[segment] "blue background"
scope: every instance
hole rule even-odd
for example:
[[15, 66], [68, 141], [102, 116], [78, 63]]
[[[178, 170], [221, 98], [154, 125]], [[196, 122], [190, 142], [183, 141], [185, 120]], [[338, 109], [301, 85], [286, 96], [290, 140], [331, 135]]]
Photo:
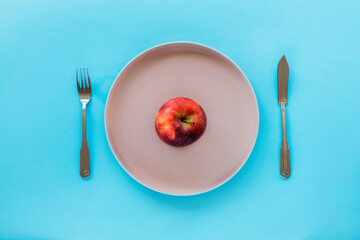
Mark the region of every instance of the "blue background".
[[[1, 0], [0, 6], [0, 238], [7, 239], [215, 239], [360, 239], [360, 64], [360, 22], [360, 1], [215, 1], [81, 1], [7, 1]], [[176, 197], [159, 194], [144, 187], [129, 177], [116, 161], [107, 143], [104, 128], [104, 109], [107, 95], [114, 79], [127, 62], [143, 50], [161, 43], [178, 40], [195, 41], [214, 47], [234, 60], [243, 70], [253, 86], [259, 102], [260, 124], [258, 139], [251, 157], [240, 172], [226, 184], [209, 193], [190, 197]], [[276, 71], [278, 60], [285, 53], [290, 66], [289, 101], [287, 107], [288, 135], [292, 164], [292, 177], [284, 181], [279, 174], [279, 152], [281, 141], [281, 117], [277, 99]], [[89, 68], [93, 81], [93, 94], [88, 110], [88, 139], [91, 157], [92, 177], [84, 181], [79, 175], [79, 152], [81, 141], [81, 107], [75, 85], [75, 68], [84, 66]]]

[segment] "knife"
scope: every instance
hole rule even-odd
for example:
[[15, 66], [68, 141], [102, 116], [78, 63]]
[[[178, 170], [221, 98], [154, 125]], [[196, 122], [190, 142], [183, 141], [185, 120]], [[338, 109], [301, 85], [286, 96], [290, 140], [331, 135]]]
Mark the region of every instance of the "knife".
[[282, 119], [282, 143], [280, 153], [280, 173], [283, 178], [288, 178], [291, 174], [289, 150], [286, 135], [286, 127], [285, 106], [287, 103], [288, 80], [289, 74], [289, 67], [285, 55], [283, 55], [280, 60], [278, 64], [277, 74], [278, 92], [278, 103], [281, 107]]

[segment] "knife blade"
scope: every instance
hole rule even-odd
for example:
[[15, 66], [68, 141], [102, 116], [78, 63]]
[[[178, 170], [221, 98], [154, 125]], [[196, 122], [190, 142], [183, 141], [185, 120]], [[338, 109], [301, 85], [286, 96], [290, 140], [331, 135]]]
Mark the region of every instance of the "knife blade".
[[285, 106], [287, 104], [287, 100], [288, 82], [289, 72], [289, 68], [285, 55], [283, 55], [280, 60], [278, 66], [277, 76], [278, 86], [278, 104], [281, 105], [281, 102], [284, 102]]
[[283, 55], [280, 60], [278, 64], [277, 74], [278, 92], [278, 103], [281, 107], [282, 119], [282, 143], [280, 151], [280, 173], [283, 178], [287, 178], [291, 175], [290, 158], [289, 151], [286, 134], [286, 121], [285, 106], [287, 103], [288, 81], [289, 75], [289, 67], [285, 55]]

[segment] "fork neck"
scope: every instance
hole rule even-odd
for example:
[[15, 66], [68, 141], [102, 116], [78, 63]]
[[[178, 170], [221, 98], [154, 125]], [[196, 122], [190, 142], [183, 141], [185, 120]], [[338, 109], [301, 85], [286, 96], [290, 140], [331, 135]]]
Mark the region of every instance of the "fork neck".
[[83, 140], [87, 141], [86, 140], [86, 103], [84, 102], [82, 102], [82, 134]]

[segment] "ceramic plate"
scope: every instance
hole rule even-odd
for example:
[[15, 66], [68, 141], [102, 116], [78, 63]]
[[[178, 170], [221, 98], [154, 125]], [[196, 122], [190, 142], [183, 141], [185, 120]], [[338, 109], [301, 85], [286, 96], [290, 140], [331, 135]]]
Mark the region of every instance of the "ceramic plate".
[[[257, 137], [259, 122], [259, 115], [257, 101], [253, 90], [247, 78], [238, 66], [223, 54], [209, 47], [199, 44], [187, 42], [174, 42], [160, 45], [152, 48], [140, 54], [124, 67], [115, 80], [108, 96], [105, 112], [105, 125], [107, 138], [114, 155], [123, 168], [136, 180], [149, 188], [162, 193], [174, 195], [192, 195], [202, 193], [218, 187], [227, 181], [239, 171], [249, 157]], [[201, 105], [207, 116], [207, 128], [202, 137], [194, 143], [185, 147], [171, 147], [160, 140], [155, 131], [155, 117], [159, 108], [166, 102], [175, 97], [185, 97], [193, 99]]]

